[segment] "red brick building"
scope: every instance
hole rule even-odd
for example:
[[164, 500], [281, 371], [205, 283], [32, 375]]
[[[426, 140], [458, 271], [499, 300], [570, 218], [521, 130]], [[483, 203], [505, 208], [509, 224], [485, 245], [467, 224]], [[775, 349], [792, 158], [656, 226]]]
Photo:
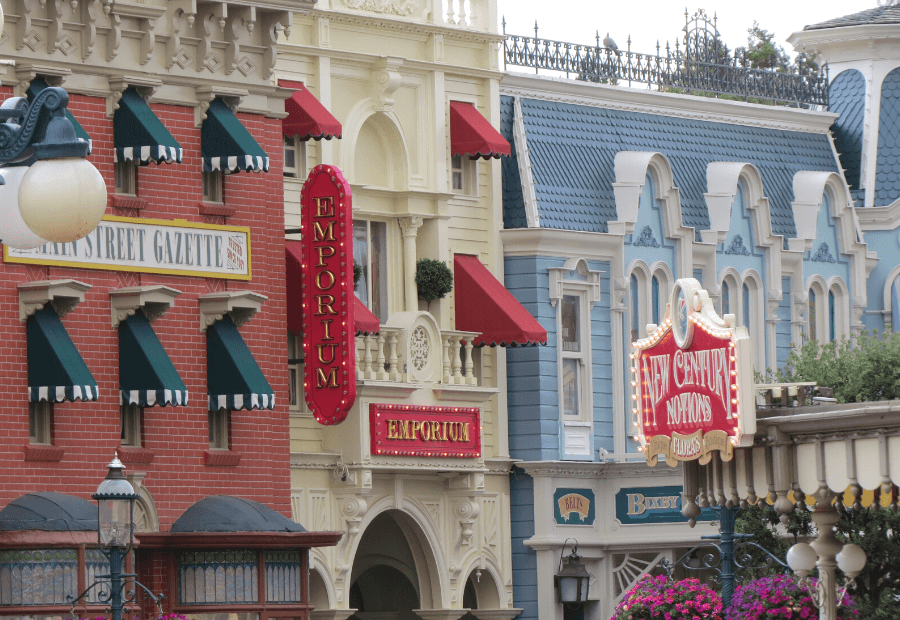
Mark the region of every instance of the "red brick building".
[[[307, 617], [306, 556], [308, 547], [336, 543], [340, 533], [307, 533], [291, 522], [285, 316], [285, 266], [281, 120], [286, 92], [269, 83], [277, 34], [291, 25], [293, 10], [308, 10], [310, 2], [267, 3], [264, 7], [167, 3], [117, 4], [108, 11], [56, 2], [49, 7], [3, 1], [6, 21], [0, 55], [13, 59], [0, 88], [3, 99], [61, 83], [70, 93], [69, 109], [92, 144], [90, 159], [106, 180], [110, 197], [106, 215], [96, 232], [73, 244], [49, 244], [30, 250], [5, 247], [0, 271], [0, 469], [0, 616], [57, 617], [69, 610], [64, 597], [81, 592], [104, 567], [96, 548], [96, 508], [88, 502], [117, 451], [137, 492], [138, 578], [154, 591], [166, 593], [165, 608], [195, 615], [242, 612], [251, 617]], [[246, 591], [236, 594], [233, 575], [246, 570]], [[94, 31], [97, 40], [79, 36], [79, 28]], [[89, 607], [78, 610], [83, 617], [103, 610]], [[197, 589], [188, 593], [187, 579], [197, 579]]]

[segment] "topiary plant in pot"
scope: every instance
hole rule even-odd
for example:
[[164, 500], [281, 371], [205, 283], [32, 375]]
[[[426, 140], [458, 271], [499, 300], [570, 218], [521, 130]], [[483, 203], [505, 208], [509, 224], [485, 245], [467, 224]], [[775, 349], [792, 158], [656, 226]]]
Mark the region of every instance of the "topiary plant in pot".
[[415, 280], [419, 297], [423, 299], [430, 304], [433, 300], [445, 297], [453, 289], [453, 275], [450, 269], [443, 261], [425, 258], [417, 261]]

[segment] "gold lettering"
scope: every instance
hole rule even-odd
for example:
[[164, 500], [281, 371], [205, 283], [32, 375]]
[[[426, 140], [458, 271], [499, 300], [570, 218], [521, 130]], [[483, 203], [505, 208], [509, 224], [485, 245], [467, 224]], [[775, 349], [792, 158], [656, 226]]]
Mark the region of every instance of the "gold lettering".
[[316, 212], [315, 217], [329, 217], [334, 215], [334, 203], [332, 197], [317, 197], [312, 199], [316, 202]]
[[314, 316], [335, 315], [339, 314], [334, 310], [333, 306], [335, 302], [335, 296], [328, 294], [320, 294], [315, 296], [316, 298], [318, 308]]
[[316, 368], [317, 382], [316, 388], [337, 388], [339, 387], [337, 379], [337, 367], [333, 367], [329, 369], [330, 373], [326, 375], [325, 370], [321, 368]]
[[313, 240], [314, 242], [327, 241], [336, 241], [334, 234], [334, 228], [335, 222], [332, 220], [326, 224], [324, 228], [320, 222], [314, 222], [314, 229]]
[[387, 439], [398, 439], [397, 432], [397, 420], [387, 420], [387, 428], [388, 434]]
[[442, 424], [442, 438], [443, 442], [448, 440], [447, 429], [448, 421], [444, 421], [440, 424]]
[[322, 340], [326, 341], [335, 339], [330, 335], [330, 326], [334, 321], [331, 319], [327, 320], [322, 320], [321, 323], [324, 327], [324, 335]]
[[460, 441], [465, 442], [469, 442], [469, 423], [467, 422], [465, 423], [461, 423], [462, 427]]
[[[334, 286], [336, 278], [333, 272], [326, 270], [322, 270], [316, 273], [315, 280], [316, 287], [320, 290], [328, 290]], [[323, 276], [328, 276], [330, 280], [327, 285], [323, 285]]]
[[428, 421], [424, 421], [421, 425], [421, 434], [423, 441], [427, 441], [431, 440], [431, 426]]
[[400, 437], [402, 439], [407, 440], [411, 439], [409, 431], [409, 420], [400, 420], [400, 426], [401, 430]]
[[323, 245], [314, 247], [317, 253], [319, 258], [318, 263], [315, 265], [318, 267], [322, 267], [326, 266], [325, 259], [332, 257], [336, 254], [336, 248], [333, 246]]
[[[336, 347], [339, 345], [335, 343], [336, 344], [316, 344], [316, 347], [318, 355], [318, 360], [321, 364], [325, 364], [325, 365], [333, 363], [335, 361], [336, 353]], [[330, 359], [325, 360], [324, 350], [329, 350], [331, 355], [330, 354]]]
[[429, 424], [431, 424], [431, 435], [433, 441], [441, 441], [440, 428], [440, 421], [433, 421]]
[[410, 439], [416, 439], [420, 431], [420, 422], [416, 421], [410, 421], [411, 430], [410, 431]]
[[458, 441], [458, 422], [450, 422], [449, 435], [450, 441], [454, 442]]

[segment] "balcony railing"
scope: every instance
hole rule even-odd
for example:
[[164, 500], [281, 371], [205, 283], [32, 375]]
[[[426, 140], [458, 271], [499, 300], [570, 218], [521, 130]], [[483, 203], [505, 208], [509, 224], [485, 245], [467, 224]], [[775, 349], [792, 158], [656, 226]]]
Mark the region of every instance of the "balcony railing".
[[[356, 351], [357, 381], [369, 380], [407, 383], [411, 382], [407, 366], [409, 362], [400, 345], [404, 329], [381, 326], [379, 334], [357, 335], [356, 340]], [[451, 331], [441, 331], [440, 364], [440, 383], [448, 385], [459, 385], [478, 386], [479, 381], [475, 374], [475, 367], [472, 340], [477, 334], [469, 332]]]
[[538, 38], [537, 24], [534, 37], [508, 34], [503, 46], [505, 66], [519, 66], [565, 73], [567, 78], [631, 87], [633, 83], [645, 84], [660, 91], [713, 96], [727, 96], [748, 100], [808, 108], [814, 106], [828, 107], [828, 66], [815, 71], [788, 72], [753, 67], [753, 62], [747, 53], [731, 55], [721, 42], [714, 22], [701, 11], [685, 22], [683, 46], [677, 39], [674, 51], [667, 42], [664, 55], [658, 43], [656, 55], [632, 52], [630, 36], [627, 50], [604, 46], [598, 32], [595, 45], [585, 45]]

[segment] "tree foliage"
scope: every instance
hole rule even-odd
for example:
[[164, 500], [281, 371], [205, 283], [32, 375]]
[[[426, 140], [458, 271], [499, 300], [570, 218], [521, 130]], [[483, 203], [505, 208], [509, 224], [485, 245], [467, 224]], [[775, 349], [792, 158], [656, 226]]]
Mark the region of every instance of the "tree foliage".
[[900, 511], [880, 508], [856, 509], [845, 510], [835, 528], [837, 537], [845, 542], [851, 542], [860, 546], [865, 552], [867, 559], [866, 566], [856, 579], [856, 600], [859, 607], [860, 617], [869, 620], [895, 620], [900, 617], [900, 601], [897, 596], [900, 592], [900, 539], [894, 536], [894, 532], [900, 531]]
[[843, 403], [900, 399], [900, 334], [891, 332], [879, 334], [864, 332], [852, 342], [846, 339], [825, 344], [806, 338], [801, 346], [791, 345], [791, 351], [783, 368], [776, 371], [768, 370], [765, 379], [781, 382], [815, 381], [818, 386], [834, 388], [834, 398]]
[[736, 48], [735, 52], [738, 57], [745, 56], [748, 60], [751, 68], [781, 71], [788, 71], [792, 68], [789, 56], [782, 46], [775, 43], [775, 34], [763, 28], [755, 20], [753, 26], [748, 29], [747, 47]]

